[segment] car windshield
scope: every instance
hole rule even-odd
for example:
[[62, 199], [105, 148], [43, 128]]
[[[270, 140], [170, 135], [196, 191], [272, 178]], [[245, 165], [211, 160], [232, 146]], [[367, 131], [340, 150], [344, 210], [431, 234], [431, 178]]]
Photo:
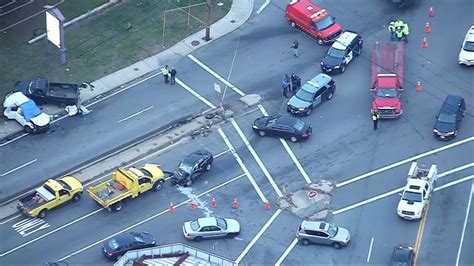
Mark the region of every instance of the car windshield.
[[334, 225], [330, 224], [329, 223], [329, 227], [327, 231], [328, 235], [332, 238], [335, 237], [338, 231], [338, 227]]
[[339, 58], [343, 58], [345, 55], [345, 50], [335, 49], [337, 48], [331, 47], [328, 51], [328, 55], [332, 57]]
[[303, 89], [299, 89], [295, 95], [298, 99], [303, 100], [301, 101], [311, 102], [313, 98], [313, 93], [311, 93]]
[[333, 21], [335, 21], [333, 17], [332, 16], [328, 16], [323, 19], [319, 21], [316, 22], [316, 25], [319, 30], [323, 30], [330, 27], [331, 26], [336, 22]]
[[380, 88], [377, 91], [377, 96], [381, 98], [393, 98], [397, 97], [397, 89], [393, 88], [388, 88], [384, 89]]
[[443, 123], [447, 123], [452, 124], [456, 122], [456, 116], [457, 115], [453, 114], [440, 113], [438, 117], [438, 121]]
[[119, 248], [119, 244], [118, 243], [115, 239], [112, 239], [108, 241], [108, 246], [113, 250], [117, 250]]
[[190, 174], [192, 172], [193, 166], [186, 164], [183, 162], [182, 161], [178, 167], [178, 171], [182, 173]]
[[190, 226], [193, 231], [197, 231], [199, 228], [199, 224], [197, 220], [193, 221], [190, 223]]
[[273, 126], [276, 122], [278, 118], [279, 117], [276, 117], [269, 119], [266, 124], [267, 127]]
[[303, 130], [304, 126], [305, 125], [303, 121], [299, 120], [296, 120], [293, 127], [298, 131], [299, 131]]
[[466, 41], [463, 47], [463, 50], [470, 52], [474, 52], [474, 42], [472, 42]]
[[133, 235], [135, 242], [143, 243], [145, 242], [141, 235], [137, 233], [130, 233]]
[[223, 228], [221, 229], [226, 230], [227, 228], [227, 224], [225, 220], [225, 219], [220, 218], [216, 218], [217, 223], [218, 227]]
[[62, 180], [58, 180], [58, 181], [62, 186], [68, 190], [71, 190], [71, 188], [67, 183]]
[[420, 202], [422, 201], [422, 197], [421, 193], [405, 191], [403, 194], [402, 199], [411, 202]]

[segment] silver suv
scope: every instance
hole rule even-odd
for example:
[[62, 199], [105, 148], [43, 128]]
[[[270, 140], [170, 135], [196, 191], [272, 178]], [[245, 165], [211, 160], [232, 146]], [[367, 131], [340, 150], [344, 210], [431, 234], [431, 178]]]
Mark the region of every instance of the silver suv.
[[308, 245], [312, 243], [331, 245], [337, 249], [348, 244], [350, 240], [350, 234], [348, 230], [344, 228], [336, 226], [331, 223], [320, 221], [308, 221], [304, 220], [301, 224], [296, 234], [296, 236], [303, 245]]

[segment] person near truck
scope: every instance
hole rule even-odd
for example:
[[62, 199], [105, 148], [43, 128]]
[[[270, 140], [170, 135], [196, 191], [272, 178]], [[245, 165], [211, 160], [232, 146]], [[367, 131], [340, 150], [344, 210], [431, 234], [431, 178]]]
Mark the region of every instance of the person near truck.
[[292, 48], [294, 53], [294, 57], [297, 58], [299, 55], [298, 50], [299, 44], [297, 40], [294, 40], [293, 45], [289, 47]]
[[374, 131], [376, 131], [378, 127], [378, 124], [379, 116], [378, 112], [373, 112], [372, 115], [373, 127]]
[[409, 34], [409, 28], [407, 23], [400, 19], [398, 19], [395, 23], [395, 36], [397, 40], [402, 40], [406, 42], [408, 42], [407, 37]]
[[391, 41], [394, 41], [395, 39], [395, 21], [391, 20], [393, 21], [390, 21], [388, 28], [389, 31], [391, 35]]

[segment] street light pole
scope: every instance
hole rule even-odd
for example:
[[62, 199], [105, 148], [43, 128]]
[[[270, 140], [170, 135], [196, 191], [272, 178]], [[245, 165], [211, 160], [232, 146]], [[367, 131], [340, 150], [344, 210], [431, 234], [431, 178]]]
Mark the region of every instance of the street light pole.
[[210, 31], [211, 13], [211, 0], [207, 0], [207, 4], [206, 2], [208, 12], [207, 13], [206, 27], [204, 40], [206, 41], [210, 41]]

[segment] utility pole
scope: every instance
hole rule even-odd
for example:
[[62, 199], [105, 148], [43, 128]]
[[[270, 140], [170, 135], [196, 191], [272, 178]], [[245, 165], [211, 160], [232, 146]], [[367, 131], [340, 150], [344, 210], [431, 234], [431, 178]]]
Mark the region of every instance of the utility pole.
[[206, 2], [208, 12], [207, 13], [206, 27], [204, 40], [206, 41], [210, 41], [211, 40], [210, 35], [210, 31], [211, 13], [211, 0], [207, 0]]

